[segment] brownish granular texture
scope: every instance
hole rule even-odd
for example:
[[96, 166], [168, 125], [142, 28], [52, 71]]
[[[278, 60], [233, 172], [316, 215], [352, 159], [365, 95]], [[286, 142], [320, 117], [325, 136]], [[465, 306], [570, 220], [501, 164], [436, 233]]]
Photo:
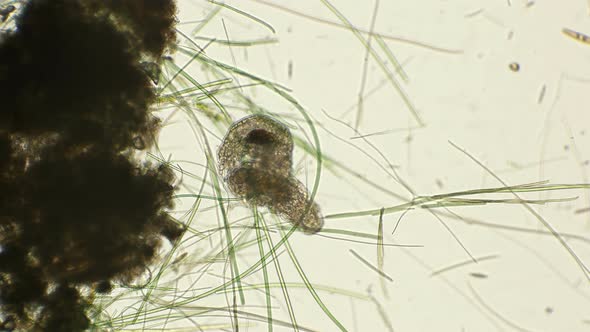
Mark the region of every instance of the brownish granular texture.
[[0, 35], [0, 330], [47, 331], [83, 331], [92, 325], [86, 313], [90, 303], [80, 291], [84, 285], [100, 293], [109, 293], [114, 282], [129, 282], [140, 276], [155, 259], [163, 238], [173, 242], [182, 235], [183, 229], [165, 211], [173, 206], [174, 175], [166, 165], [143, 163], [133, 158], [132, 150], [149, 148], [157, 137], [159, 122], [149, 111], [155, 99], [154, 85], [158, 81], [145, 73], [159, 71], [154, 66], [175, 41], [174, 29], [176, 6], [174, 0], [28, 0], [19, 8], [0, 8], [2, 20], [12, 14], [15, 19], [15, 28]]
[[293, 141], [290, 131], [285, 126], [268, 116], [262, 115], [253, 115], [242, 119], [233, 124], [228, 131], [218, 151], [219, 162], [218, 167], [219, 173], [232, 193], [253, 205], [268, 207], [272, 211], [302, 229], [305, 233], [312, 234], [320, 231], [323, 225], [323, 219], [320, 213], [318, 205], [310, 200], [305, 186], [292, 175], [292, 161]]

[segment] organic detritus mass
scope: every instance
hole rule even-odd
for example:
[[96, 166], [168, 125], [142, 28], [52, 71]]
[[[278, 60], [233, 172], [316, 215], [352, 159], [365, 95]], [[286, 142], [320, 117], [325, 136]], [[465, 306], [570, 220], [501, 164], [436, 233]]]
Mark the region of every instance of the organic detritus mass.
[[0, 330], [55, 331], [82, 331], [90, 327], [88, 292], [109, 293], [115, 282], [129, 282], [140, 276], [155, 259], [163, 237], [175, 242], [182, 234], [184, 229], [165, 212], [173, 206], [174, 174], [167, 166], [138, 161], [133, 151], [151, 147], [158, 133], [159, 121], [151, 114], [150, 107], [157, 98], [154, 89], [157, 79], [155, 66], [176, 41], [174, 28], [176, 7], [174, 0], [151, 1], [143, 0], [28, 0], [17, 8], [5, 7], [0, 13], [3, 21], [12, 12], [15, 28], [5, 29], [0, 39], [0, 212]]

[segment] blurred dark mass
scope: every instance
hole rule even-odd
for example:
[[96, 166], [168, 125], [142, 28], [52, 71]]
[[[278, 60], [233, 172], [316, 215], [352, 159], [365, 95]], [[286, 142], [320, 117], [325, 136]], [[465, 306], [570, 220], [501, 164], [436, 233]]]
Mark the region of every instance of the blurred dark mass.
[[130, 282], [145, 273], [147, 266], [154, 263], [164, 238], [173, 243], [183, 234], [183, 228], [165, 212], [173, 206], [174, 174], [166, 165], [139, 161], [135, 151], [150, 148], [158, 136], [159, 120], [150, 113], [155, 99], [154, 78], [146, 73], [145, 63], [157, 64], [175, 43], [176, 3], [172, 0], [29, 0], [0, 2], [1, 20], [14, 19], [14, 28], [2, 30], [0, 37], [0, 330], [47, 331], [83, 331], [92, 326], [87, 313], [92, 293], [110, 293], [114, 282]]

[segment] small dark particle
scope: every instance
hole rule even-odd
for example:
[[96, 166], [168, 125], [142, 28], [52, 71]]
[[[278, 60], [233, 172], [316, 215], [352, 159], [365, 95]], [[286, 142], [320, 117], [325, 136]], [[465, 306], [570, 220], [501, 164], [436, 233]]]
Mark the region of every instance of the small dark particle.
[[553, 308], [548, 306], [548, 307], [545, 308], [545, 313], [547, 314], [551, 314], [555, 311], [554, 310]]
[[585, 44], [590, 44], [590, 36], [584, 34], [567, 28], [563, 28], [562, 31], [565, 35], [575, 40]]
[[520, 69], [520, 65], [518, 63], [514, 62], [509, 65], [510, 70], [514, 72], [518, 72]]
[[538, 100], [538, 104], [541, 104], [544, 98], [546, 91], [546, 85], [544, 84], [541, 89], [539, 95]]
[[102, 281], [98, 283], [95, 288], [95, 291], [100, 294], [106, 294], [111, 292], [113, 288], [112, 284], [108, 281]]
[[172, 265], [178, 264], [181, 261], [187, 257], [187, 253], [185, 252], [183, 253], [176, 258], [171, 264]]
[[485, 274], [476, 272], [472, 272], [471, 274], [470, 272], [470, 276], [475, 277], [473, 278], [485, 279], [489, 277]]
[[470, 13], [464, 15], [465, 18], [471, 18], [476, 16], [482, 13], [485, 10], [482, 8], [479, 9], [474, 11]]
[[293, 74], [293, 62], [290, 60], [288, 63], [288, 78], [291, 79]]

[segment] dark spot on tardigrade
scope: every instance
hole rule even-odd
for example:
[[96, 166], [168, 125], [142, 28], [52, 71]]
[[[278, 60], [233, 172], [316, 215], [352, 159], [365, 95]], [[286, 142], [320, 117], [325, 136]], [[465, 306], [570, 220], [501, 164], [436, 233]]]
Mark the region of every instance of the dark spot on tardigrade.
[[254, 129], [248, 133], [245, 139], [246, 142], [252, 144], [263, 145], [272, 144], [274, 141], [273, 137], [271, 133], [263, 129]]

